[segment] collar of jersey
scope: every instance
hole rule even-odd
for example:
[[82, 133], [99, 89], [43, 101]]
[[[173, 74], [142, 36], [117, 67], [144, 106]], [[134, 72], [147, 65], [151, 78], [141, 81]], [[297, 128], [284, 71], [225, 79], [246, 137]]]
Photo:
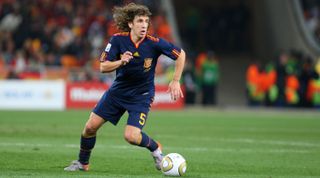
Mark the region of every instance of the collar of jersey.
[[132, 40], [131, 33], [132, 32], [129, 32], [129, 36], [132, 43], [133, 43], [136, 48], [139, 48], [139, 45], [143, 42], [147, 35], [144, 36], [143, 39], [142, 39], [136, 43]]

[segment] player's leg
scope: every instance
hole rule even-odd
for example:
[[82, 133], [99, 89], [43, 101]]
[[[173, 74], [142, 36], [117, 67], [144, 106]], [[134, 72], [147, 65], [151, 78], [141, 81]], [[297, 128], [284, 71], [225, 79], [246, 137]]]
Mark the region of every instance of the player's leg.
[[151, 153], [155, 161], [157, 170], [160, 170], [160, 164], [163, 158], [161, 145], [146, 134], [146, 133], [142, 132], [142, 129], [146, 122], [147, 116], [147, 114], [141, 112], [137, 112], [129, 111], [129, 116], [127, 124], [124, 135], [125, 140], [131, 144], [147, 148]]
[[134, 126], [128, 125], [127, 125], [125, 129], [124, 137], [125, 139], [128, 143], [142, 147], [145, 147], [152, 152], [156, 150], [159, 146], [158, 143], [148, 136], [148, 135], [141, 131], [142, 130]]
[[91, 151], [94, 147], [96, 142], [96, 134], [98, 130], [105, 122], [105, 120], [96, 114], [92, 112], [91, 111], [90, 117], [85, 126], [82, 133], [81, 138], [80, 147], [79, 158], [79, 162], [83, 164], [88, 164], [91, 152]]
[[98, 130], [105, 122], [105, 120], [96, 114], [92, 112], [91, 113], [89, 119], [85, 125], [85, 126], [81, 135], [80, 144], [80, 148], [78, 160], [73, 161], [70, 166], [67, 167], [63, 170], [70, 171], [76, 171], [80, 170], [87, 171], [89, 170], [89, 161], [91, 153], [91, 151], [94, 147], [96, 142], [96, 134]]
[[65, 170], [70, 171], [84, 170], [88, 170], [89, 159], [90, 157], [91, 151], [95, 145], [96, 137], [97, 130], [107, 121], [115, 125], [116, 125], [121, 117], [125, 111], [125, 109], [118, 105], [116, 101], [110, 96], [108, 92], [105, 93], [95, 107], [92, 112], [88, 121], [85, 126], [85, 127], [81, 136], [81, 144], [80, 148], [79, 159], [75, 161], [73, 161], [71, 165], [65, 168]]

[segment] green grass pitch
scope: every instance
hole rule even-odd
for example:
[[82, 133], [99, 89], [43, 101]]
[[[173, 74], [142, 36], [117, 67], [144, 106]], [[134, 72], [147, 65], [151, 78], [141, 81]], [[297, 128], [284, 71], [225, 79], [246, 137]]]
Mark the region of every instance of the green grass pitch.
[[[188, 167], [185, 177], [197, 178], [308, 178], [320, 177], [320, 112], [299, 110], [295, 111], [265, 110], [232, 110], [186, 109], [182, 111], [153, 111], [149, 114], [149, 118], [144, 131], [149, 135], [163, 144], [165, 153], [178, 152], [186, 158]], [[92, 154], [90, 172], [64, 172], [63, 168], [73, 160], [77, 158], [80, 134], [90, 111], [75, 110], [57, 112], [51, 111], [0, 111], [0, 177], [88, 177], [97, 178], [101, 177], [114, 178], [165, 178], [162, 174], [154, 168], [153, 161], [148, 150], [127, 144], [123, 138], [123, 133], [127, 115], [125, 115], [116, 128], [108, 123], [99, 131], [96, 146]]]

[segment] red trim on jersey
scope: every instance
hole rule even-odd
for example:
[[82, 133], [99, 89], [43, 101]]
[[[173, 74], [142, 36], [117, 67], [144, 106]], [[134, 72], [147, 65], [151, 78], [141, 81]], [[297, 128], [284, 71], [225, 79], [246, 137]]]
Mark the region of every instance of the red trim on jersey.
[[99, 61], [102, 62], [106, 61], [107, 55], [108, 54], [104, 51], [103, 51], [100, 57]]
[[114, 34], [114, 36], [128, 36], [129, 34], [129, 32], [122, 32]]
[[173, 49], [172, 52], [173, 55], [176, 56], [177, 59], [180, 55], [180, 54], [176, 49]]
[[138, 48], [141, 43], [142, 43], [146, 36], [144, 36], [141, 40], [136, 43], [132, 40], [132, 37], [130, 32], [130, 36], [129, 34], [131, 42], [133, 43], [136, 48]]
[[148, 34], [147, 33], [147, 38], [155, 42], [159, 42], [159, 38], [152, 36]]

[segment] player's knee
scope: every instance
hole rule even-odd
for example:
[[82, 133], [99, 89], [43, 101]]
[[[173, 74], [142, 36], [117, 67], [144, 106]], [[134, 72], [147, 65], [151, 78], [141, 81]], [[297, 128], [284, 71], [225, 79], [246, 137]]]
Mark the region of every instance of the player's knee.
[[96, 135], [97, 129], [91, 125], [90, 124], [86, 124], [85, 129], [84, 127], [83, 135], [86, 136], [95, 136]]
[[137, 145], [138, 143], [139, 145], [139, 140], [141, 133], [125, 132], [124, 136], [125, 140], [131, 144]]

